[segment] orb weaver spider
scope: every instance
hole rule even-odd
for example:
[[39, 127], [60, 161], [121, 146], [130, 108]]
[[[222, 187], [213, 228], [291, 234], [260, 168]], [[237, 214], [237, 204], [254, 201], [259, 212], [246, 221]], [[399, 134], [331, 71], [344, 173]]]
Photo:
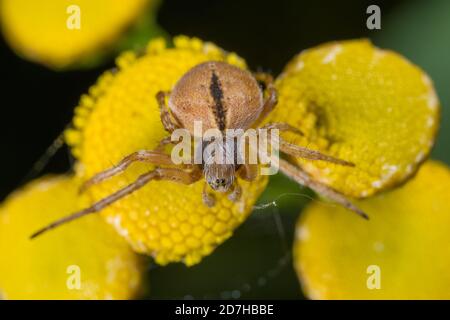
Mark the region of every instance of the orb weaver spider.
[[[162, 124], [167, 132], [171, 134], [177, 129], [184, 128], [193, 134], [195, 121], [200, 121], [208, 129], [216, 129], [223, 133], [227, 129], [247, 129], [254, 126], [259, 129], [274, 130], [303, 134], [299, 130], [286, 123], [269, 123], [263, 126], [258, 126], [277, 104], [277, 93], [271, 75], [264, 73], [253, 74], [224, 62], [210, 61], [195, 66], [181, 77], [170, 92], [158, 92], [156, 96], [159, 105]], [[170, 136], [163, 139], [155, 150], [141, 150], [127, 156], [115, 166], [97, 174], [83, 184], [82, 191], [125, 171], [133, 162], [144, 162], [154, 164], [156, 168], [140, 176], [132, 183], [95, 203], [89, 207], [58, 220], [35, 232], [30, 238], [34, 238], [53, 228], [91, 213], [95, 213], [137, 190], [153, 180], [168, 180], [188, 185], [197, 182], [204, 177], [206, 181], [202, 196], [204, 204], [208, 206], [214, 206], [214, 195], [206, 190], [208, 186], [215, 192], [226, 192], [231, 201], [238, 201], [241, 191], [236, 176], [248, 181], [254, 180], [258, 174], [258, 164], [243, 163], [239, 164], [235, 161], [229, 163], [220, 160], [214, 152], [215, 148], [210, 148], [200, 164], [187, 164], [175, 165], [170, 155], [164, 152], [163, 146], [172, 143]], [[286, 175], [301, 184], [353, 211], [367, 219], [367, 215], [339, 192], [313, 179], [299, 167], [280, 157], [279, 169]], [[292, 144], [278, 137], [279, 151], [287, 155], [312, 160], [321, 160], [347, 166], [354, 166], [354, 164], [304, 147]], [[226, 152], [230, 146], [234, 147], [235, 139], [225, 138], [202, 142], [205, 144], [219, 144]], [[259, 83], [265, 85], [266, 99]], [[234, 160], [240, 155], [236, 154], [232, 156]]]

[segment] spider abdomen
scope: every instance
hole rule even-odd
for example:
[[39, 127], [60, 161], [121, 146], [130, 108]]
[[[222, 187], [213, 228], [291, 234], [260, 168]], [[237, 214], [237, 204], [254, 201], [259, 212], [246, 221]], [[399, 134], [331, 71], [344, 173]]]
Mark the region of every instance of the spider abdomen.
[[263, 94], [255, 78], [247, 71], [223, 62], [209, 61], [198, 65], [189, 70], [175, 85], [169, 97], [169, 108], [182, 127], [194, 134], [194, 121], [201, 121], [203, 131], [214, 128], [223, 131], [227, 129], [247, 129], [260, 115], [263, 105]]

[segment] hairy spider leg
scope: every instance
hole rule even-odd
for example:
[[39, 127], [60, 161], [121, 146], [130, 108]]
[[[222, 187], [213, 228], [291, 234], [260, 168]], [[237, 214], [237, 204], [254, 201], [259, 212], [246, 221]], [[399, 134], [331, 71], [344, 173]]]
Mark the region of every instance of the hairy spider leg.
[[166, 99], [170, 94], [170, 92], [159, 91], [156, 95], [156, 97], [159, 107], [161, 120], [165, 130], [171, 133], [176, 129], [182, 128], [181, 127], [181, 126], [177, 120], [172, 114], [169, 109], [166, 103]]
[[275, 87], [273, 82], [273, 78], [270, 74], [266, 73], [255, 73], [254, 76], [256, 80], [264, 83], [266, 91], [266, 97], [263, 105], [262, 110], [258, 118], [254, 124], [254, 127], [258, 127], [259, 125], [268, 115], [274, 108], [278, 102], [278, 98], [277, 91]]
[[79, 192], [83, 192], [90, 187], [101, 182], [121, 173], [127, 169], [132, 163], [137, 162], [144, 162], [151, 163], [157, 165], [175, 165], [172, 161], [170, 156], [161, 152], [156, 151], [140, 150], [129, 155], [124, 158], [115, 166], [98, 173], [82, 184]]
[[188, 185], [198, 181], [202, 176], [201, 171], [195, 167], [191, 172], [175, 168], [157, 168], [138, 177], [135, 181], [123, 188], [117, 191], [111, 195], [104, 198], [95, 203], [91, 206], [82, 210], [69, 215], [53, 222], [32, 234], [30, 237], [32, 239], [44, 233], [61, 225], [90, 214], [98, 212], [117, 201], [126, 196], [141, 188], [152, 180], [165, 180], [174, 181]]
[[298, 183], [307, 187], [329, 199], [356, 213], [365, 219], [369, 219], [368, 215], [363, 211], [356, 206], [348, 199], [344, 195], [333, 189], [323, 184], [313, 180], [309, 175], [300, 168], [294, 165], [283, 159], [280, 159], [279, 162], [280, 169], [284, 174]]

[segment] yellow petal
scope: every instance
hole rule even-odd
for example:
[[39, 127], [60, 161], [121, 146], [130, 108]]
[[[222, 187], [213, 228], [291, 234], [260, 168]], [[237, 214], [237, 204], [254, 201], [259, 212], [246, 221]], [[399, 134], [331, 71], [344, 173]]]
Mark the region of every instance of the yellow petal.
[[[0, 5], [0, 16], [3, 32], [10, 45], [20, 54], [33, 61], [38, 62], [57, 69], [66, 67], [88, 57], [95, 52], [106, 49], [114, 44], [124, 32], [131, 26], [147, 7], [154, 4], [155, 0], [129, 0], [125, 1], [115, 0], [79, 0], [75, 1], [65, 0], [48, 0], [40, 1], [18, 0], [1, 0]], [[79, 29], [75, 28], [78, 17], [79, 12]]]
[[[123, 53], [117, 60], [119, 70], [114, 73], [108, 72], [101, 77], [96, 85], [91, 88], [89, 96], [82, 97], [78, 110], [89, 110], [89, 112], [76, 112], [74, 120], [75, 129], [69, 130], [65, 136], [81, 164], [77, 173], [85, 179], [115, 164], [128, 154], [143, 149], [153, 150], [162, 138], [169, 135], [163, 128], [155, 96], [159, 90], [170, 90], [177, 80], [192, 67], [207, 60], [221, 60], [245, 68], [245, 62], [234, 54], [227, 54], [213, 44], [185, 37], [178, 37], [174, 39], [175, 48], [166, 48], [163, 39], [151, 41], [145, 54], [139, 57], [130, 52]], [[234, 204], [223, 195], [216, 193], [216, 205], [212, 208], [207, 208], [202, 202], [201, 196], [204, 180], [188, 186], [166, 181], [153, 181], [143, 188], [102, 211], [102, 215], [127, 239], [136, 251], [151, 255], [161, 264], [181, 261], [188, 265], [199, 262], [203, 256], [210, 254], [214, 248], [230, 236], [236, 227], [240, 225], [251, 212], [253, 204], [266, 185], [267, 179], [261, 178], [252, 183], [240, 181], [243, 190], [241, 200]], [[125, 173], [90, 189], [89, 193], [97, 200], [110, 194], [134, 180], [141, 174], [152, 169], [152, 165], [139, 163], [129, 167]]]
[[448, 199], [450, 187], [450, 169], [441, 163], [429, 161], [421, 167], [416, 177], [400, 188], [359, 202], [360, 207], [371, 215], [371, 219], [367, 221], [361, 219], [341, 207], [328, 204], [314, 203], [306, 209], [297, 225], [294, 249], [295, 266], [306, 294], [311, 298], [322, 299], [450, 299], [450, 245], [450, 234], [448, 230], [450, 223], [450, 203]]
[[7, 299], [126, 299], [135, 297], [141, 289], [144, 268], [142, 258], [136, 255], [122, 238], [117, 235], [115, 231], [98, 216], [87, 217], [83, 220], [63, 227], [34, 240], [29, 239], [30, 235], [45, 224], [61, 217], [66, 213], [77, 209], [78, 183], [72, 178], [64, 176], [40, 178], [10, 195], [0, 208], [0, 295]]
[[327, 44], [307, 50], [293, 59], [277, 80], [277, 87], [279, 91], [279, 103], [267, 121], [287, 122], [305, 132], [305, 137], [287, 136], [290, 141], [334, 156], [354, 163], [357, 167], [346, 167], [319, 161], [299, 161], [304, 169], [316, 179], [351, 197], [366, 197], [390, 187], [398, 185], [414, 174], [419, 166], [427, 157], [434, 142], [439, 120], [439, 102], [430, 79], [422, 70], [408, 61], [397, 53], [376, 48], [368, 40], [354, 40]]

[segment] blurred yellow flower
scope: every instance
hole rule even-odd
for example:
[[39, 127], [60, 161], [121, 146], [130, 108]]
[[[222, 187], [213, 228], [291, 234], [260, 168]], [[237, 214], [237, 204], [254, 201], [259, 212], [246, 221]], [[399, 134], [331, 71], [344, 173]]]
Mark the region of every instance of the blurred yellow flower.
[[45, 222], [49, 222], [60, 217], [66, 213], [77, 209], [78, 189], [79, 185], [73, 178], [64, 176], [40, 178], [10, 195], [0, 208], [0, 297], [8, 299], [126, 299], [135, 297], [141, 290], [144, 267], [142, 258], [135, 254], [124, 240], [107, 224], [99, 216], [92, 216], [64, 227], [36, 240], [30, 240], [28, 236]]
[[279, 104], [267, 121], [287, 122], [305, 132], [305, 138], [292, 135], [286, 137], [293, 143], [320, 150], [342, 159], [355, 163], [357, 167], [347, 167], [320, 161], [299, 161], [302, 167], [315, 179], [332, 187], [348, 196], [359, 198], [369, 196], [379, 191], [398, 185], [414, 174], [419, 166], [426, 158], [433, 144], [439, 121], [439, 102], [430, 79], [422, 70], [394, 52], [376, 48], [368, 40], [354, 40], [329, 43], [304, 51], [290, 62], [277, 80], [277, 88], [279, 92]]
[[[142, 149], [153, 150], [162, 138], [169, 135], [163, 128], [155, 96], [159, 90], [169, 90], [182, 75], [192, 67], [202, 62], [210, 60], [226, 61], [241, 68], [245, 68], [245, 62], [235, 54], [225, 52], [212, 44], [181, 36], [174, 39], [174, 47], [167, 48], [164, 41], [160, 39], [151, 41], [144, 55], [137, 57], [133, 52], [125, 52], [117, 59], [118, 71], [106, 72], [90, 90], [88, 95], [82, 97], [73, 122], [75, 128], [66, 132], [66, 139], [80, 163], [78, 174], [84, 180], [117, 163], [128, 154]], [[267, 177], [263, 177], [252, 183], [241, 181], [242, 195], [240, 202], [233, 203], [224, 195], [216, 193], [216, 204], [212, 209], [203, 205], [201, 196], [204, 180], [189, 186], [185, 186], [169, 181], [155, 181], [148, 183], [145, 187], [105, 209], [101, 213], [133, 247], [138, 252], [152, 255], [159, 264], [181, 261], [187, 265], [198, 263], [202, 257], [211, 253], [217, 246], [230, 237], [235, 228], [243, 222], [251, 212], [254, 203], [266, 185]], [[136, 163], [119, 176], [95, 186], [88, 190], [93, 200], [99, 200], [133, 181], [141, 174], [152, 169], [150, 164]]]
[[297, 225], [294, 249], [294, 263], [304, 290], [310, 298], [319, 299], [450, 299], [450, 234], [448, 230], [450, 223], [450, 205], [448, 198], [450, 187], [450, 169], [441, 163], [428, 161], [420, 169], [416, 177], [402, 187], [359, 202], [361, 208], [371, 213], [371, 221], [363, 221], [354, 217], [341, 207], [317, 203], [313, 203], [306, 209]]
[[[0, 0], [0, 19], [4, 35], [7, 41], [18, 54], [28, 59], [45, 65], [52, 68], [59, 69], [88, 62], [103, 54], [117, 44], [125, 32], [131, 30], [136, 24], [142, 22], [138, 19], [149, 10], [153, 10], [158, 1], [152, 0], [129, 0], [125, 1], [119, 0], [79, 0], [75, 1], [63, 0], [48, 0], [40, 1], [18, 0]], [[154, 19], [150, 15], [147, 19]]]

